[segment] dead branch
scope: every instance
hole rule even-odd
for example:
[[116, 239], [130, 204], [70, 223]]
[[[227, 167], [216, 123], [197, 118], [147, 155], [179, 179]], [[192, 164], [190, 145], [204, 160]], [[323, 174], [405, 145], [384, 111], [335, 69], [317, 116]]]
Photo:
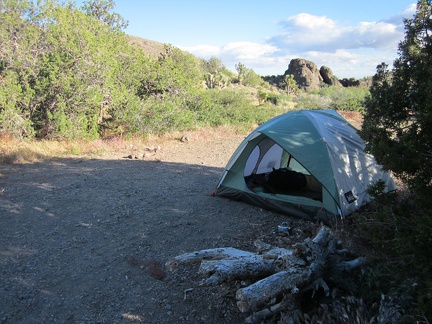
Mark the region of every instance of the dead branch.
[[338, 289], [354, 289], [348, 273], [364, 264], [365, 258], [357, 258], [353, 260], [347, 260], [348, 251], [344, 249], [338, 249], [339, 244], [330, 228], [322, 226], [316, 236], [295, 244], [289, 249], [278, 247], [259, 241], [254, 242], [258, 252], [254, 253], [229, 247], [203, 250], [176, 256], [167, 262], [168, 269], [174, 270], [181, 266], [200, 263], [199, 272], [204, 278], [203, 285], [215, 285], [238, 280], [257, 280], [248, 286], [238, 289], [236, 293], [237, 305], [240, 311], [253, 313], [245, 320], [250, 323], [259, 322], [268, 317], [287, 309], [296, 310], [295, 301], [296, 296], [312, 290], [312, 296], [321, 288], [328, 297], [331, 292], [328, 283], [331, 279], [333, 286], [337, 281]]

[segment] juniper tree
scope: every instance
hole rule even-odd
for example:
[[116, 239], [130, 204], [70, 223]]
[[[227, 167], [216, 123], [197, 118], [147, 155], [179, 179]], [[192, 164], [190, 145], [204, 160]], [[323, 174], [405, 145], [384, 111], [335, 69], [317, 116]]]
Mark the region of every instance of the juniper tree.
[[367, 148], [385, 168], [391, 170], [398, 176], [409, 183], [417, 192], [424, 193], [430, 196], [432, 192], [432, 89], [432, 6], [430, 0], [419, 0], [417, 4], [417, 10], [413, 18], [405, 20], [405, 39], [399, 43], [398, 57], [394, 62], [392, 71], [388, 69], [388, 65], [383, 63], [378, 66], [370, 91], [370, 96], [366, 101], [366, 112], [363, 127], [361, 134], [367, 143]]

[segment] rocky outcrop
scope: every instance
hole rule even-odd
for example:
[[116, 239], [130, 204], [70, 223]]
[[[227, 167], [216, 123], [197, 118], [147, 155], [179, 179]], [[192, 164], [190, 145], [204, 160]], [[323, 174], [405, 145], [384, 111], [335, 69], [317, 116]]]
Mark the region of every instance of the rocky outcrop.
[[319, 90], [323, 83], [333, 86], [344, 86], [337, 78], [329, 67], [323, 66], [318, 70], [318, 69], [315, 63], [305, 59], [297, 58], [291, 60], [289, 66], [284, 75], [288, 75], [289, 74], [293, 75], [296, 82], [299, 88], [308, 91]]
[[288, 69], [285, 73], [285, 75], [293, 75], [298, 87], [306, 91], [319, 90], [321, 86], [321, 82], [323, 82], [323, 78], [321, 76], [315, 63], [305, 59], [297, 58], [291, 60]]
[[349, 79], [343, 78], [345, 79], [341, 79], [340, 82], [344, 87], [356, 87], [360, 86], [360, 81], [353, 78]]
[[319, 71], [321, 76], [326, 84], [333, 86], [342, 86], [342, 85], [329, 67], [323, 66], [322, 66]]

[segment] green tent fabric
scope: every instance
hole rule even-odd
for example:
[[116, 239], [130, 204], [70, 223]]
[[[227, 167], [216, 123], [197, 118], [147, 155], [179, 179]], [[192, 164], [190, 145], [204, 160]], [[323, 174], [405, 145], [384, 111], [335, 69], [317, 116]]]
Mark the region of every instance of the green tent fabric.
[[334, 110], [303, 110], [290, 112], [276, 117], [256, 128], [239, 146], [229, 161], [217, 186], [216, 195], [246, 202], [271, 210], [314, 220], [333, 221], [337, 217], [345, 217], [372, 199], [367, 193], [368, 186], [375, 184], [380, 179], [385, 182], [387, 192], [396, 188], [389, 173], [382, 170], [372, 155], [365, 153], [363, 141], [357, 133], [356, 129]]

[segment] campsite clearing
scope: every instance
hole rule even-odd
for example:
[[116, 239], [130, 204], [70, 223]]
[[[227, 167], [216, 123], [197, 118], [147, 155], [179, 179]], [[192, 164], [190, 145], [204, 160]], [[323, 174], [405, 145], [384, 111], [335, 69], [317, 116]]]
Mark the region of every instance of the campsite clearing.
[[[235, 135], [226, 133], [194, 132], [187, 135], [188, 140], [181, 142], [181, 138], [151, 143], [157, 150], [137, 159], [137, 147], [128, 146], [104, 156], [88, 158], [81, 156], [49, 159], [39, 163], [0, 165], [0, 217], [2, 224], [0, 239], [0, 321], [4, 323], [104, 322], [115, 323], [241, 323], [249, 314], [241, 314], [236, 304], [235, 293], [245, 283], [235, 282], [213, 287], [204, 287], [199, 284], [202, 278], [198, 273], [198, 265], [169, 272], [164, 263], [182, 253], [214, 248], [227, 247], [256, 252], [254, 241], [258, 240], [276, 246], [288, 248], [317, 234], [321, 224], [268, 211], [248, 204], [213, 196], [216, 186], [229, 159], [246, 135]], [[362, 123], [352, 114], [344, 117], [354, 124]], [[289, 234], [281, 232], [279, 228], [289, 228]]]
[[[212, 287], [201, 287], [196, 269], [181, 269], [173, 273], [167, 271], [163, 265], [168, 259], [185, 252], [222, 246], [254, 251], [253, 241], [257, 239], [276, 245], [289, 245], [315, 234], [319, 225], [274, 213], [246, 204], [212, 196], [224, 166], [244, 136], [197, 134], [188, 134], [189, 141], [172, 140], [164, 143], [154, 142], [162, 148], [148, 158], [134, 159], [124, 158], [133, 153], [134, 147], [109, 156], [91, 159], [82, 157], [58, 158], [39, 163], [0, 166], [0, 214], [2, 226], [0, 238], [0, 322], [5, 323], [101, 322], [118, 323], [142, 322], [149, 323], [241, 323], [246, 316], [240, 313], [235, 303], [236, 286]], [[288, 222], [293, 231], [289, 237], [278, 235], [277, 228], [282, 222]]]

